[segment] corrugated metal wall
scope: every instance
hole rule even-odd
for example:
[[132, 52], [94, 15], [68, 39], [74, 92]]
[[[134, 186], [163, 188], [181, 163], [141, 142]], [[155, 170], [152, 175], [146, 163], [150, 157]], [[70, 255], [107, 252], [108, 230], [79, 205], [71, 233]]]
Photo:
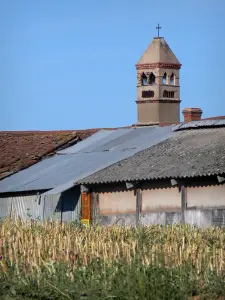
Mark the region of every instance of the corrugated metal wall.
[[11, 211], [11, 198], [0, 198], [0, 219], [4, 218], [10, 215]]
[[62, 202], [62, 198], [61, 193], [53, 195], [47, 195], [45, 196], [41, 199], [41, 203], [42, 201], [44, 206], [43, 215], [43, 220], [51, 219], [53, 220], [57, 220], [61, 221], [61, 217], [62, 211], [61, 213]]
[[53, 220], [66, 221], [80, 221], [80, 192], [78, 188], [73, 188], [65, 192], [53, 195], [46, 195], [42, 198], [39, 194], [10, 197], [4, 197], [0, 198], [0, 219], [9, 216], [17, 218], [20, 216], [24, 220], [32, 219], [39, 220], [46, 220], [49, 218]]
[[38, 219], [42, 220], [43, 212], [43, 203], [39, 203], [39, 196], [37, 195], [32, 195], [28, 196], [20, 196], [8, 198], [10, 203], [10, 198], [11, 200], [11, 216], [15, 216], [15, 218], [19, 218], [17, 217], [19, 216], [24, 220], [32, 218], [33, 219]]

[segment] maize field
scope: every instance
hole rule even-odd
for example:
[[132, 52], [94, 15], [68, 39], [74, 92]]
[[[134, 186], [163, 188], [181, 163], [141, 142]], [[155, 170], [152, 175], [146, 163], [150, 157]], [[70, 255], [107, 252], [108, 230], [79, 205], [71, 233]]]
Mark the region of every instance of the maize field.
[[224, 299], [225, 291], [225, 229], [212, 227], [204, 230], [186, 225], [131, 227], [114, 226], [108, 227], [93, 226], [87, 227], [77, 225], [46, 221], [42, 223], [31, 221], [23, 223], [19, 220], [16, 222], [8, 219], [0, 223], [0, 299], [71, 299], [121, 299], [138, 300], [151, 299], [155, 300], [172, 299]]

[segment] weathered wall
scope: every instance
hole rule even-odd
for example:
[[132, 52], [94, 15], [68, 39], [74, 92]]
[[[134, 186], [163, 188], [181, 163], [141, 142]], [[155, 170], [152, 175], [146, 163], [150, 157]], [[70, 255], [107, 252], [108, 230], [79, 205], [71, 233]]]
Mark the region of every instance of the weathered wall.
[[135, 213], [136, 209], [136, 196], [134, 195], [134, 191], [119, 191], [121, 192], [104, 193], [100, 193], [99, 196], [99, 211], [101, 215], [121, 214], [125, 213], [129, 214], [130, 213]]
[[181, 197], [178, 187], [173, 187], [175, 188], [159, 189], [143, 190], [142, 193], [142, 204], [141, 211], [144, 212], [162, 212], [171, 211], [175, 212], [180, 210], [181, 208]]
[[[184, 212], [184, 219], [185, 223], [198, 226], [204, 228], [214, 225], [219, 226], [225, 226], [225, 185], [215, 185], [206, 187], [201, 186], [195, 187], [186, 187], [187, 206]], [[179, 224], [181, 221], [181, 194], [178, 187], [160, 189], [152, 188], [152, 184], [145, 183], [144, 187], [141, 191], [141, 205], [139, 217], [139, 224], [145, 225], [156, 224], [160, 224], [164, 225], [171, 224]], [[118, 190], [116, 187], [110, 188], [110, 192], [106, 192], [107, 188], [105, 186], [105, 193], [99, 192], [98, 204], [100, 209], [100, 215], [99, 223], [103, 225], [111, 225], [116, 224], [136, 226], [136, 197], [133, 191], [123, 190], [118, 185]]]
[[43, 218], [43, 201], [41, 204], [39, 195], [35, 194], [33, 195], [16, 196], [12, 197], [4, 197], [0, 198], [0, 218], [4, 218], [8, 216], [18, 218], [18, 216], [20, 216], [22, 220], [30, 219], [30, 218], [34, 219], [38, 219], [42, 220]]
[[[184, 219], [186, 224], [195, 225], [201, 228], [206, 228], [212, 226], [212, 225], [225, 227], [225, 209], [198, 209], [194, 210], [186, 210], [184, 213]], [[157, 224], [163, 225], [180, 224], [181, 222], [181, 212], [161, 212], [159, 213], [142, 213], [140, 216], [140, 224], [144, 225], [148, 225]], [[135, 225], [135, 223], [132, 224]]]
[[16, 219], [19, 215], [22, 220], [31, 219], [41, 220], [45, 220], [49, 218], [53, 220], [66, 221], [79, 221], [80, 217], [80, 195], [79, 188], [73, 188], [61, 194], [41, 196], [34, 192], [34, 194], [30, 195], [14, 195], [0, 198], [0, 218], [4, 218], [8, 216], [14, 216]]
[[40, 202], [40, 197], [37, 195], [31, 195], [27, 196], [22, 196], [12, 197], [11, 200], [11, 216], [13, 215], [16, 219], [19, 216], [24, 220], [32, 218], [33, 219], [37, 219], [42, 220], [43, 213], [43, 209], [44, 207], [43, 202]]
[[217, 186], [197, 187], [188, 187], [187, 192], [187, 206], [190, 207], [194, 206], [199, 207], [213, 207], [224, 206], [225, 208], [225, 185], [215, 185]]

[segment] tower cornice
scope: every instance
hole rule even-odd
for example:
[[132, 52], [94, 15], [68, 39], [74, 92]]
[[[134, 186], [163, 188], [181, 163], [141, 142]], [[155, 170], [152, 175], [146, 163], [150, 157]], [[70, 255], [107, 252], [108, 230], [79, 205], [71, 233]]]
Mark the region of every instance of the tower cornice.
[[138, 104], [153, 103], [181, 103], [182, 100], [170, 99], [155, 99], [151, 100], [136, 100], [137, 105]]
[[158, 68], [171, 69], [180, 69], [182, 65], [182, 64], [163, 63], [158, 62], [158, 63], [142, 64], [137, 64], [135, 65], [137, 70], [144, 69], [154, 69]]

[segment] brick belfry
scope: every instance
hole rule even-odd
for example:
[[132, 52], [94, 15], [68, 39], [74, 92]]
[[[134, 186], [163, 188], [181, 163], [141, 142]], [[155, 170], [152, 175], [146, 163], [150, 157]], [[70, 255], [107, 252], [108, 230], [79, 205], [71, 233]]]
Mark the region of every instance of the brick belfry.
[[137, 75], [137, 101], [138, 121], [137, 125], [141, 126], [162, 123], [180, 123], [180, 101], [179, 71], [182, 66], [163, 37], [159, 37], [159, 29], [162, 28], [158, 26], [158, 37], [155, 37], [136, 65]]

